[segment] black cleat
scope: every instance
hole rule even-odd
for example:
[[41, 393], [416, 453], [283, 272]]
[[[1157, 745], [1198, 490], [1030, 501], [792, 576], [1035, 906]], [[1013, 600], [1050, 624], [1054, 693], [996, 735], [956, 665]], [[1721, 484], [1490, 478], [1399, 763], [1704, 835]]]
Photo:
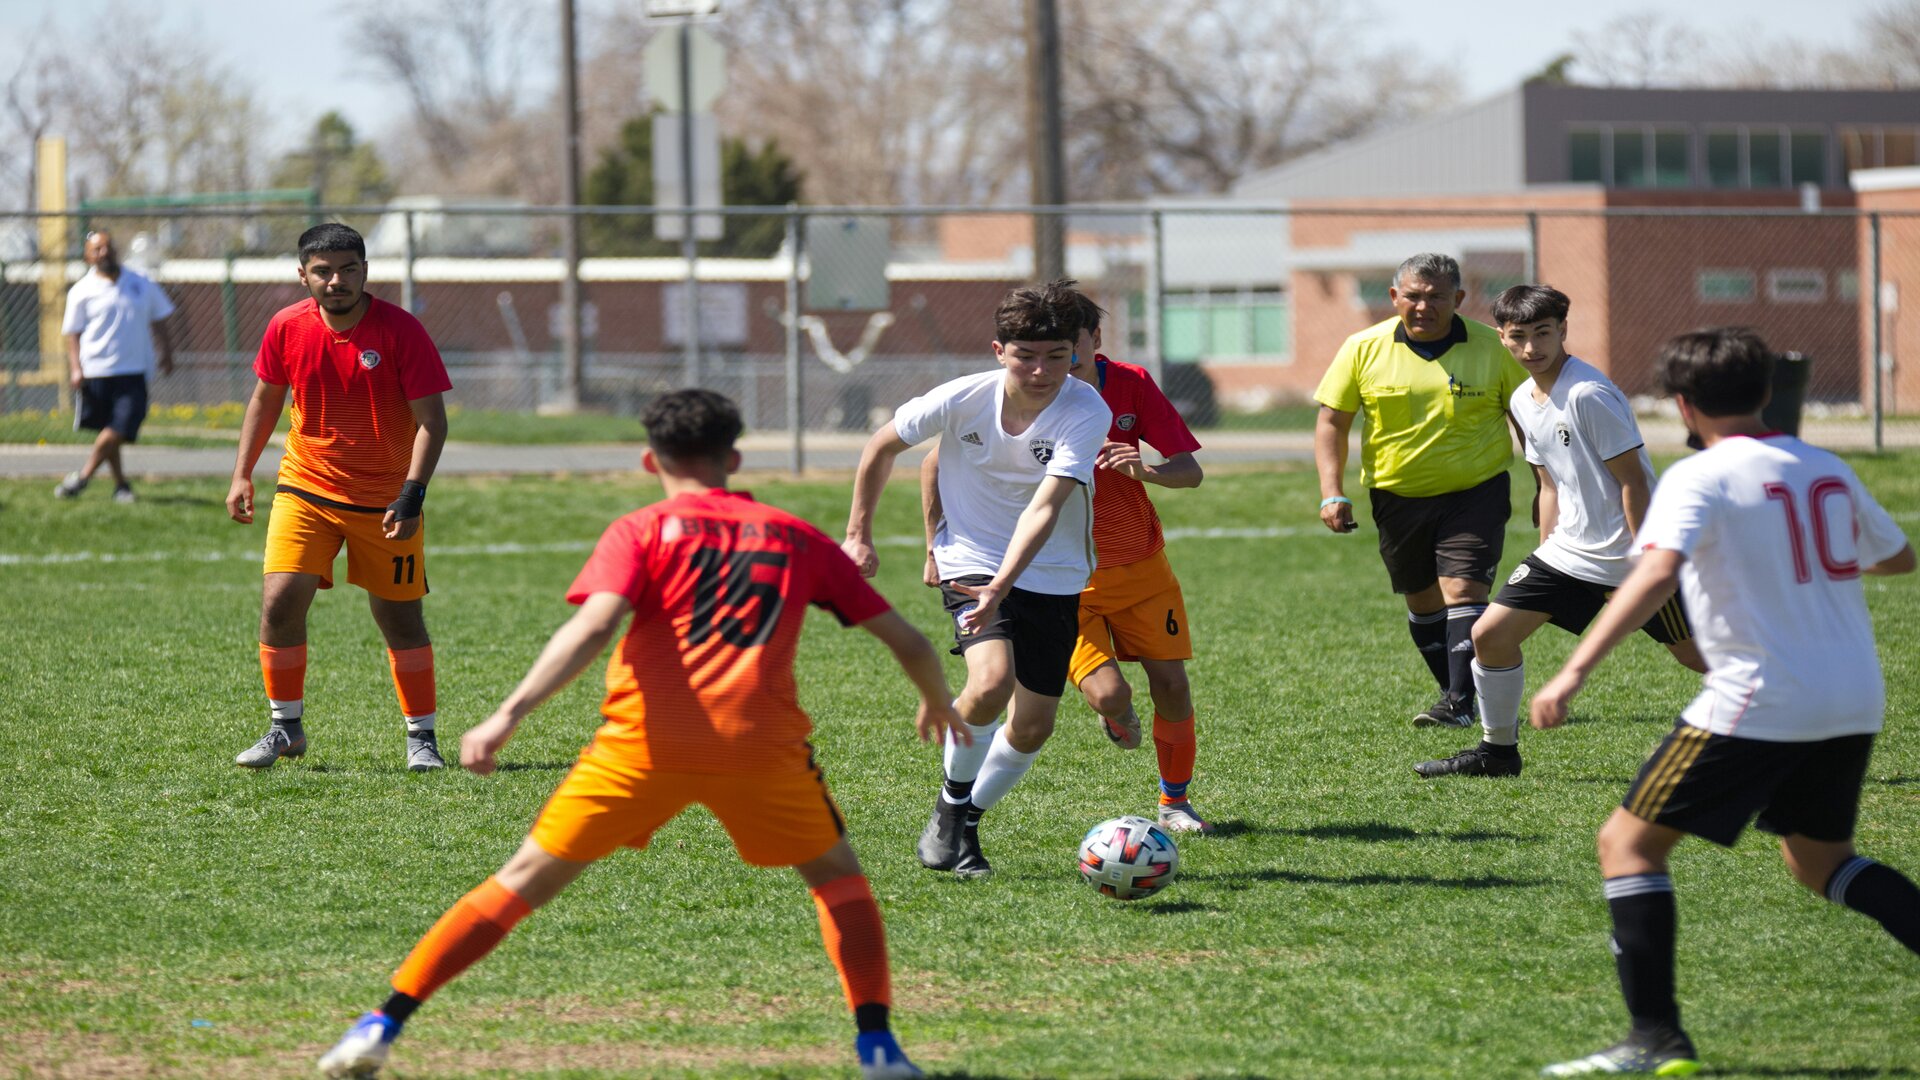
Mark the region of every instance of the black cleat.
[[1416, 715], [1412, 722], [1414, 727], [1431, 727], [1435, 726], [1465, 728], [1473, 726], [1479, 721], [1471, 705], [1464, 705], [1444, 693], [1436, 703]]
[[923, 865], [932, 870], [953, 870], [960, 856], [966, 805], [952, 803], [943, 798], [938, 798], [936, 807], [917, 844], [917, 855]]
[[978, 819], [963, 824], [958, 857], [952, 868], [956, 876], [965, 879], [979, 879], [992, 875], [992, 868], [981, 850], [978, 835]]
[[1447, 758], [1425, 761], [1413, 766], [1414, 772], [1425, 779], [1449, 775], [1465, 775], [1499, 777], [1520, 776], [1523, 762], [1517, 752], [1509, 756], [1492, 754], [1482, 746], [1475, 745]]

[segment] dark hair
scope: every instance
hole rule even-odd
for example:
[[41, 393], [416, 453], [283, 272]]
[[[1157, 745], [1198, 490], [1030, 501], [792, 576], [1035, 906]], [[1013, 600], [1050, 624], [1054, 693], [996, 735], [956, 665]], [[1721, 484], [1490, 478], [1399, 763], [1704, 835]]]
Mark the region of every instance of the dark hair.
[[1770, 348], [1754, 329], [1743, 327], [1719, 327], [1677, 335], [1664, 344], [1657, 366], [1658, 379], [1664, 394], [1683, 395], [1693, 408], [1707, 417], [1740, 416], [1759, 412], [1768, 398], [1774, 361]]
[[744, 426], [737, 406], [725, 396], [712, 390], [693, 388], [675, 391], [656, 397], [641, 411], [640, 420], [645, 428], [649, 445], [656, 453], [671, 458], [721, 460], [731, 451]]
[[1088, 333], [1097, 332], [1106, 313], [1099, 305], [1077, 287], [1078, 282], [1069, 278], [1056, 283], [1067, 287], [1072, 293], [1081, 317], [1082, 331]]
[[1504, 290], [1491, 304], [1491, 314], [1496, 324], [1525, 326], [1549, 320], [1564, 321], [1570, 309], [1570, 299], [1563, 293], [1546, 284], [1520, 284]]
[[1091, 307], [1091, 301], [1073, 287], [1075, 283], [1069, 279], [1061, 279], [1041, 285], [1016, 287], [1005, 296], [995, 311], [995, 340], [1002, 344], [1017, 341], [1041, 342], [1052, 341], [1075, 342], [1086, 324], [1083, 306]]
[[1408, 258], [1397, 268], [1392, 282], [1397, 289], [1406, 277], [1411, 276], [1423, 278], [1436, 283], [1443, 279], [1449, 282], [1448, 288], [1455, 291], [1459, 290], [1462, 278], [1460, 267], [1457, 261], [1450, 256], [1438, 253], [1421, 253]]
[[366, 257], [366, 250], [363, 238], [357, 231], [342, 223], [330, 222], [314, 226], [303, 232], [299, 238], [299, 259], [302, 266], [313, 256], [323, 252], [353, 252], [364, 261]]

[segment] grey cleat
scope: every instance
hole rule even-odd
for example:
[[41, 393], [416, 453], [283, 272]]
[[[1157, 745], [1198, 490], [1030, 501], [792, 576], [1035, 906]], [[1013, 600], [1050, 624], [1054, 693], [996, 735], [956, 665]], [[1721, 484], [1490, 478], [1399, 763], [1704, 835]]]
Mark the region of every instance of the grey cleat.
[[431, 728], [419, 733], [409, 732], [407, 736], [407, 767], [409, 771], [419, 773], [444, 768], [446, 764], [438, 751], [435, 733]]
[[964, 827], [965, 804], [956, 804], [939, 797], [935, 809], [918, 842], [916, 852], [923, 866], [936, 870], [952, 870], [960, 855], [961, 834]]
[[240, 766], [259, 769], [271, 767], [280, 757], [297, 758], [305, 753], [307, 745], [303, 729], [298, 725], [287, 727], [273, 725], [257, 743], [247, 750], [236, 756], [235, 763]]
[[1200, 816], [1189, 801], [1183, 800], [1162, 804], [1158, 807], [1157, 816], [1158, 824], [1169, 831], [1208, 834], [1215, 832], [1215, 827]]
[[60, 482], [56, 486], [53, 493], [57, 498], [68, 499], [76, 498], [86, 487], [89, 482], [88, 478], [83, 478], [79, 472], [71, 472]]

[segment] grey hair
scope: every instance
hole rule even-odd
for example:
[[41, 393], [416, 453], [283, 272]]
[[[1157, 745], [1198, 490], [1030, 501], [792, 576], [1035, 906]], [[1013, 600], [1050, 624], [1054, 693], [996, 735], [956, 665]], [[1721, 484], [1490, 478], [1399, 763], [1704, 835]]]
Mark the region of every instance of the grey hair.
[[1444, 254], [1428, 252], [1417, 254], [1407, 259], [1398, 267], [1394, 279], [1396, 288], [1410, 276], [1422, 278], [1437, 283], [1443, 279], [1449, 282], [1448, 289], [1456, 291], [1460, 288], [1462, 278], [1459, 264], [1453, 257]]

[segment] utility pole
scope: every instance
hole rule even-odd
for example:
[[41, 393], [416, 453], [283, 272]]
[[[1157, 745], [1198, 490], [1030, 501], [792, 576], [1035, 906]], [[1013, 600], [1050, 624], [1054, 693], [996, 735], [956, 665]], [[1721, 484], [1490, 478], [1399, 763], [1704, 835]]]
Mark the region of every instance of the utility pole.
[[[1066, 203], [1061, 113], [1059, 28], [1055, 0], [1026, 0], [1028, 71], [1028, 129], [1032, 202], [1038, 206], [1060, 206]], [[1051, 281], [1065, 276], [1065, 218], [1059, 214], [1034, 214], [1034, 274], [1039, 281]]]
[[577, 29], [574, 0], [560, 0], [563, 76], [564, 152], [562, 156], [563, 205], [566, 211], [562, 218], [562, 249], [563, 273], [560, 292], [563, 364], [561, 399], [555, 403], [559, 411], [576, 412], [581, 405], [583, 376], [582, 353], [582, 317], [579, 276], [580, 246], [578, 209], [580, 192], [580, 127], [576, 45]]

